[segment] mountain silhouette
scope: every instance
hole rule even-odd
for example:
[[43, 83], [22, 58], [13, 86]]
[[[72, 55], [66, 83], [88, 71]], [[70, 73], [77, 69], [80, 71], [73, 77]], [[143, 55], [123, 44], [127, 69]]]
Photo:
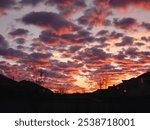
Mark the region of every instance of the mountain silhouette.
[[58, 94], [54, 93], [48, 89], [38, 85], [29, 81], [25, 81], [18, 82], [8, 78], [2, 75], [0, 75], [0, 104], [1, 102], [0, 112], [150, 112], [150, 72], [147, 72], [135, 78], [134, 78], [127, 80], [123, 80], [122, 83], [116, 86], [112, 86], [107, 89], [103, 90], [98, 90], [92, 93], [78, 94]]

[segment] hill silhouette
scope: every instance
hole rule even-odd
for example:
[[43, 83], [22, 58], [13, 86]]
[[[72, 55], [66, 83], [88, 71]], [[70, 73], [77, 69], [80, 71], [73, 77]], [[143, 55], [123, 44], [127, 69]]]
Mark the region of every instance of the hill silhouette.
[[104, 90], [98, 90], [92, 93], [78, 94], [70, 94], [72, 95], [67, 94], [61, 95], [63, 94], [56, 94], [51, 91], [48, 89], [31, 82], [27, 81], [24, 81], [18, 82], [8, 78], [2, 75], [0, 75], [0, 104], [1, 102], [0, 112], [150, 112], [150, 72], [141, 75], [136, 78], [128, 79], [130, 80], [125, 80], [120, 84], [116, 86], [109, 87], [108, 89]]
[[24, 98], [30, 97], [31, 98], [42, 96], [44, 96], [49, 95], [54, 93], [48, 89], [47, 89], [36, 84], [29, 81], [26, 81], [24, 80], [20, 82], [15, 81], [2, 75], [0, 75], [0, 96], [4, 98], [7, 98], [11, 97], [13, 98], [21, 96], [19, 97]]

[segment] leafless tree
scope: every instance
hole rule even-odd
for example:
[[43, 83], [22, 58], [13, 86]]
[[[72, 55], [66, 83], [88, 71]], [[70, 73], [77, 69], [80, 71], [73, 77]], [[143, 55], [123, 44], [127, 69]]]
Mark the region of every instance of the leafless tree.
[[64, 87], [60, 87], [59, 89], [59, 93], [64, 94], [66, 93], [66, 88]]
[[99, 77], [99, 78], [97, 82], [99, 89], [103, 89], [107, 87], [108, 85], [109, 80], [108, 76], [103, 76]]
[[42, 69], [38, 69], [34, 66], [29, 66], [29, 70], [31, 75], [30, 74], [31, 78], [30, 76], [31, 79], [29, 79], [30, 81], [35, 83], [41, 85], [43, 84], [45, 79], [43, 70]]

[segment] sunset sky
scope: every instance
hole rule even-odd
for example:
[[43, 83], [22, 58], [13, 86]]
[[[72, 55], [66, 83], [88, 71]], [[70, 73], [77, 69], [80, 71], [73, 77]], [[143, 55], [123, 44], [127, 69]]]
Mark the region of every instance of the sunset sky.
[[34, 80], [35, 76], [42, 72], [44, 79], [43, 86], [48, 88], [55, 92], [64, 88], [67, 93], [86, 92], [90, 92], [95, 91], [98, 87], [97, 83], [102, 77], [108, 80], [107, 86], [109, 86], [120, 83], [123, 80], [132, 78], [150, 70], [150, 0], [0, 0], [0, 73], [18, 81], [25, 80]]

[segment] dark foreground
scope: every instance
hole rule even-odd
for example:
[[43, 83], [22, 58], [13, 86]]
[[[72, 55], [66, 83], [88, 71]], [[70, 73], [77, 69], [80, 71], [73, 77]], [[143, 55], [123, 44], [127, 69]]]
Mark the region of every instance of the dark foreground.
[[150, 72], [148, 72], [136, 78], [133, 78], [122, 83], [116, 86], [110, 88], [106, 90], [98, 90], [95, 92], [88, 94], [76, 94], [68, 95], [56, 94], [49, 90], [31, 82], [27, 81], [25, 81], [17, 82], [2, 75], [0, 75], [0, 112], [9, 113], [19, 113], [17, 112], [24, 113], [60, 113], [58, 112], [65, 113], [63, 112], [68, 113], [68, 112], [75, 113], [79, 112], [86, 113], [90, 112], [95, 113], [108, 112], [115, 113], [130, 112], [135, 113], [139, 112], [141, 113], [146, 112], [150, 113]]
[[141, 113], [146, 112], [150, 112], [150, 97], [146, 97], [140, 98], [142, 97], [122, 98], [100, 99], [97, 99], [91, 96], [87, 98], [83, 96], [79, 97], [75, 97], [78, 95], [71, 96], [65, 95], [58, 95], [53, 97], [45, 99], [46, 98], [34, 99], [29, 98], [23, 99], [18, 99], [14, 98], [8, 99], [1, 99], [0, 112], [8, 113], [6, 112], [13, 113], [23, 112], [32, 113], [58, 113], [62, 112], [63, 113], [69, 113], [67, 112], [76, 113], [80, 112], [83, 113], [98, 113], [105, 112], [109, 113], [110, 112], [115, 113], [130, 112], [135, 113], [139, 112]]

